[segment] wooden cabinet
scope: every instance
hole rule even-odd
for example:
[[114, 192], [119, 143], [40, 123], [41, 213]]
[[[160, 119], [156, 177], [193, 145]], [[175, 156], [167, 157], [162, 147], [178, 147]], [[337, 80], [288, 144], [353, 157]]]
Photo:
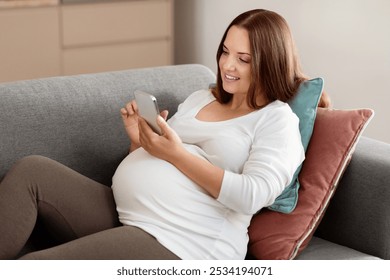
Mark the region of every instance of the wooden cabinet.
[[65, 74], [122, 69], [133, 67], [137, 67], [172, 64], [172, 28], [172, 2], [165, 0], [155, 0], [153, 1], [135, 1], [107, 3], [92, 5], [66, 5], [62, 7], [63, 57], [63, 68]]
[[60, 75], [67, 75], [163, 65], [173, 64], [173, 0], [132, 0], [120, 1], [62, 5], [49, 7], [4, 9], [0, 10], [0, 82], [5, 81]]
[[44, 8], [22, 8], [0, 9], [0, 82], [22, 79], [30, 79], [39, 77], [59, 75], [61, 71], [60, 54], [60, 39], [58, 35], [59, 31], [58, 13], [56, 7], [46, 7]]

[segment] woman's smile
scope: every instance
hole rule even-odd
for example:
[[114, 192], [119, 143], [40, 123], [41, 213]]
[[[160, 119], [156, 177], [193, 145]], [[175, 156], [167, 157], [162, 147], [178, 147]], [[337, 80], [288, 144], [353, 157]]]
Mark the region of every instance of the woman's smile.
[[239, 77], [236, 77], [231, 75], [225, 74], [224, 76], [227, 81], [234, 81], [239, 80]]

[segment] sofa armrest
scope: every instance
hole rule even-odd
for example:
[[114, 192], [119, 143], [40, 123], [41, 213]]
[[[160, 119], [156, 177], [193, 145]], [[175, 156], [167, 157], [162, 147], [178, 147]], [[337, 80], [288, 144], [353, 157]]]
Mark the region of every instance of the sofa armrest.
[[385, 143], [371, 139], [363, 136], [359, 141], [350, 163], [342, 178], [326, 213], [322, 221], [317, 230], [315, 235], [322, 238], [354, 249], [359, 251], [385, 259], [390, 259], [390, 144]]

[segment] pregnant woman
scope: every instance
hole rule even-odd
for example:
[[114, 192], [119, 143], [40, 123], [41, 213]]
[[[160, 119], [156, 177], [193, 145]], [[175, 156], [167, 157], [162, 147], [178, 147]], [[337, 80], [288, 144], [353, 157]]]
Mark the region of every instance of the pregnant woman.
[[[136, 102], [131, 100], [121, 111], [124, 125], [131, 141], [130, 153], [119, 165], [114, 175], [111, 187], [104, 186], [87, 178], [52, 160], [39, 156], [26, 157], [15, 164], [0, 184], [0, 259], [12, 259], [20, 257], [24, 259], [245, 259], [248, 240], [248, 226], [253, 215], [262, 208], [271, 205], [292, 179], [294, 172], [304, 159], [297, 118], [286, 102], [295, 95], [301, 82], [306, 79], [301, 71], [288, 25], [280, 15], [266, 10], [251, 10], [236, 17], [226, 30], [217, 51], [218, 72], [216, 86], [210, 90], [201, 90], [192, 94], [180, 105], [176, 114], [166, 122], [167, 112], [162, 112], [157, 121], [163, 133], [158, 136], [139, 115]], [[38, 217], [61, 244], [24, 255], [20, 253], [35, 225]]]

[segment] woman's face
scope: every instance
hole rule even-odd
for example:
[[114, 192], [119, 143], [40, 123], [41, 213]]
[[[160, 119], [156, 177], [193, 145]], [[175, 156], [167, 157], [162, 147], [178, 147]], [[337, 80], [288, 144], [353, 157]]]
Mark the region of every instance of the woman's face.
[[228, 32], [224, 42], [222, 55], [220, 56], [219, 65], [223, 87], [226, 92], [233, 94], [247, 94], [251, 80], [251, 58], [249, 37], [247, 30], [233, 25]]

